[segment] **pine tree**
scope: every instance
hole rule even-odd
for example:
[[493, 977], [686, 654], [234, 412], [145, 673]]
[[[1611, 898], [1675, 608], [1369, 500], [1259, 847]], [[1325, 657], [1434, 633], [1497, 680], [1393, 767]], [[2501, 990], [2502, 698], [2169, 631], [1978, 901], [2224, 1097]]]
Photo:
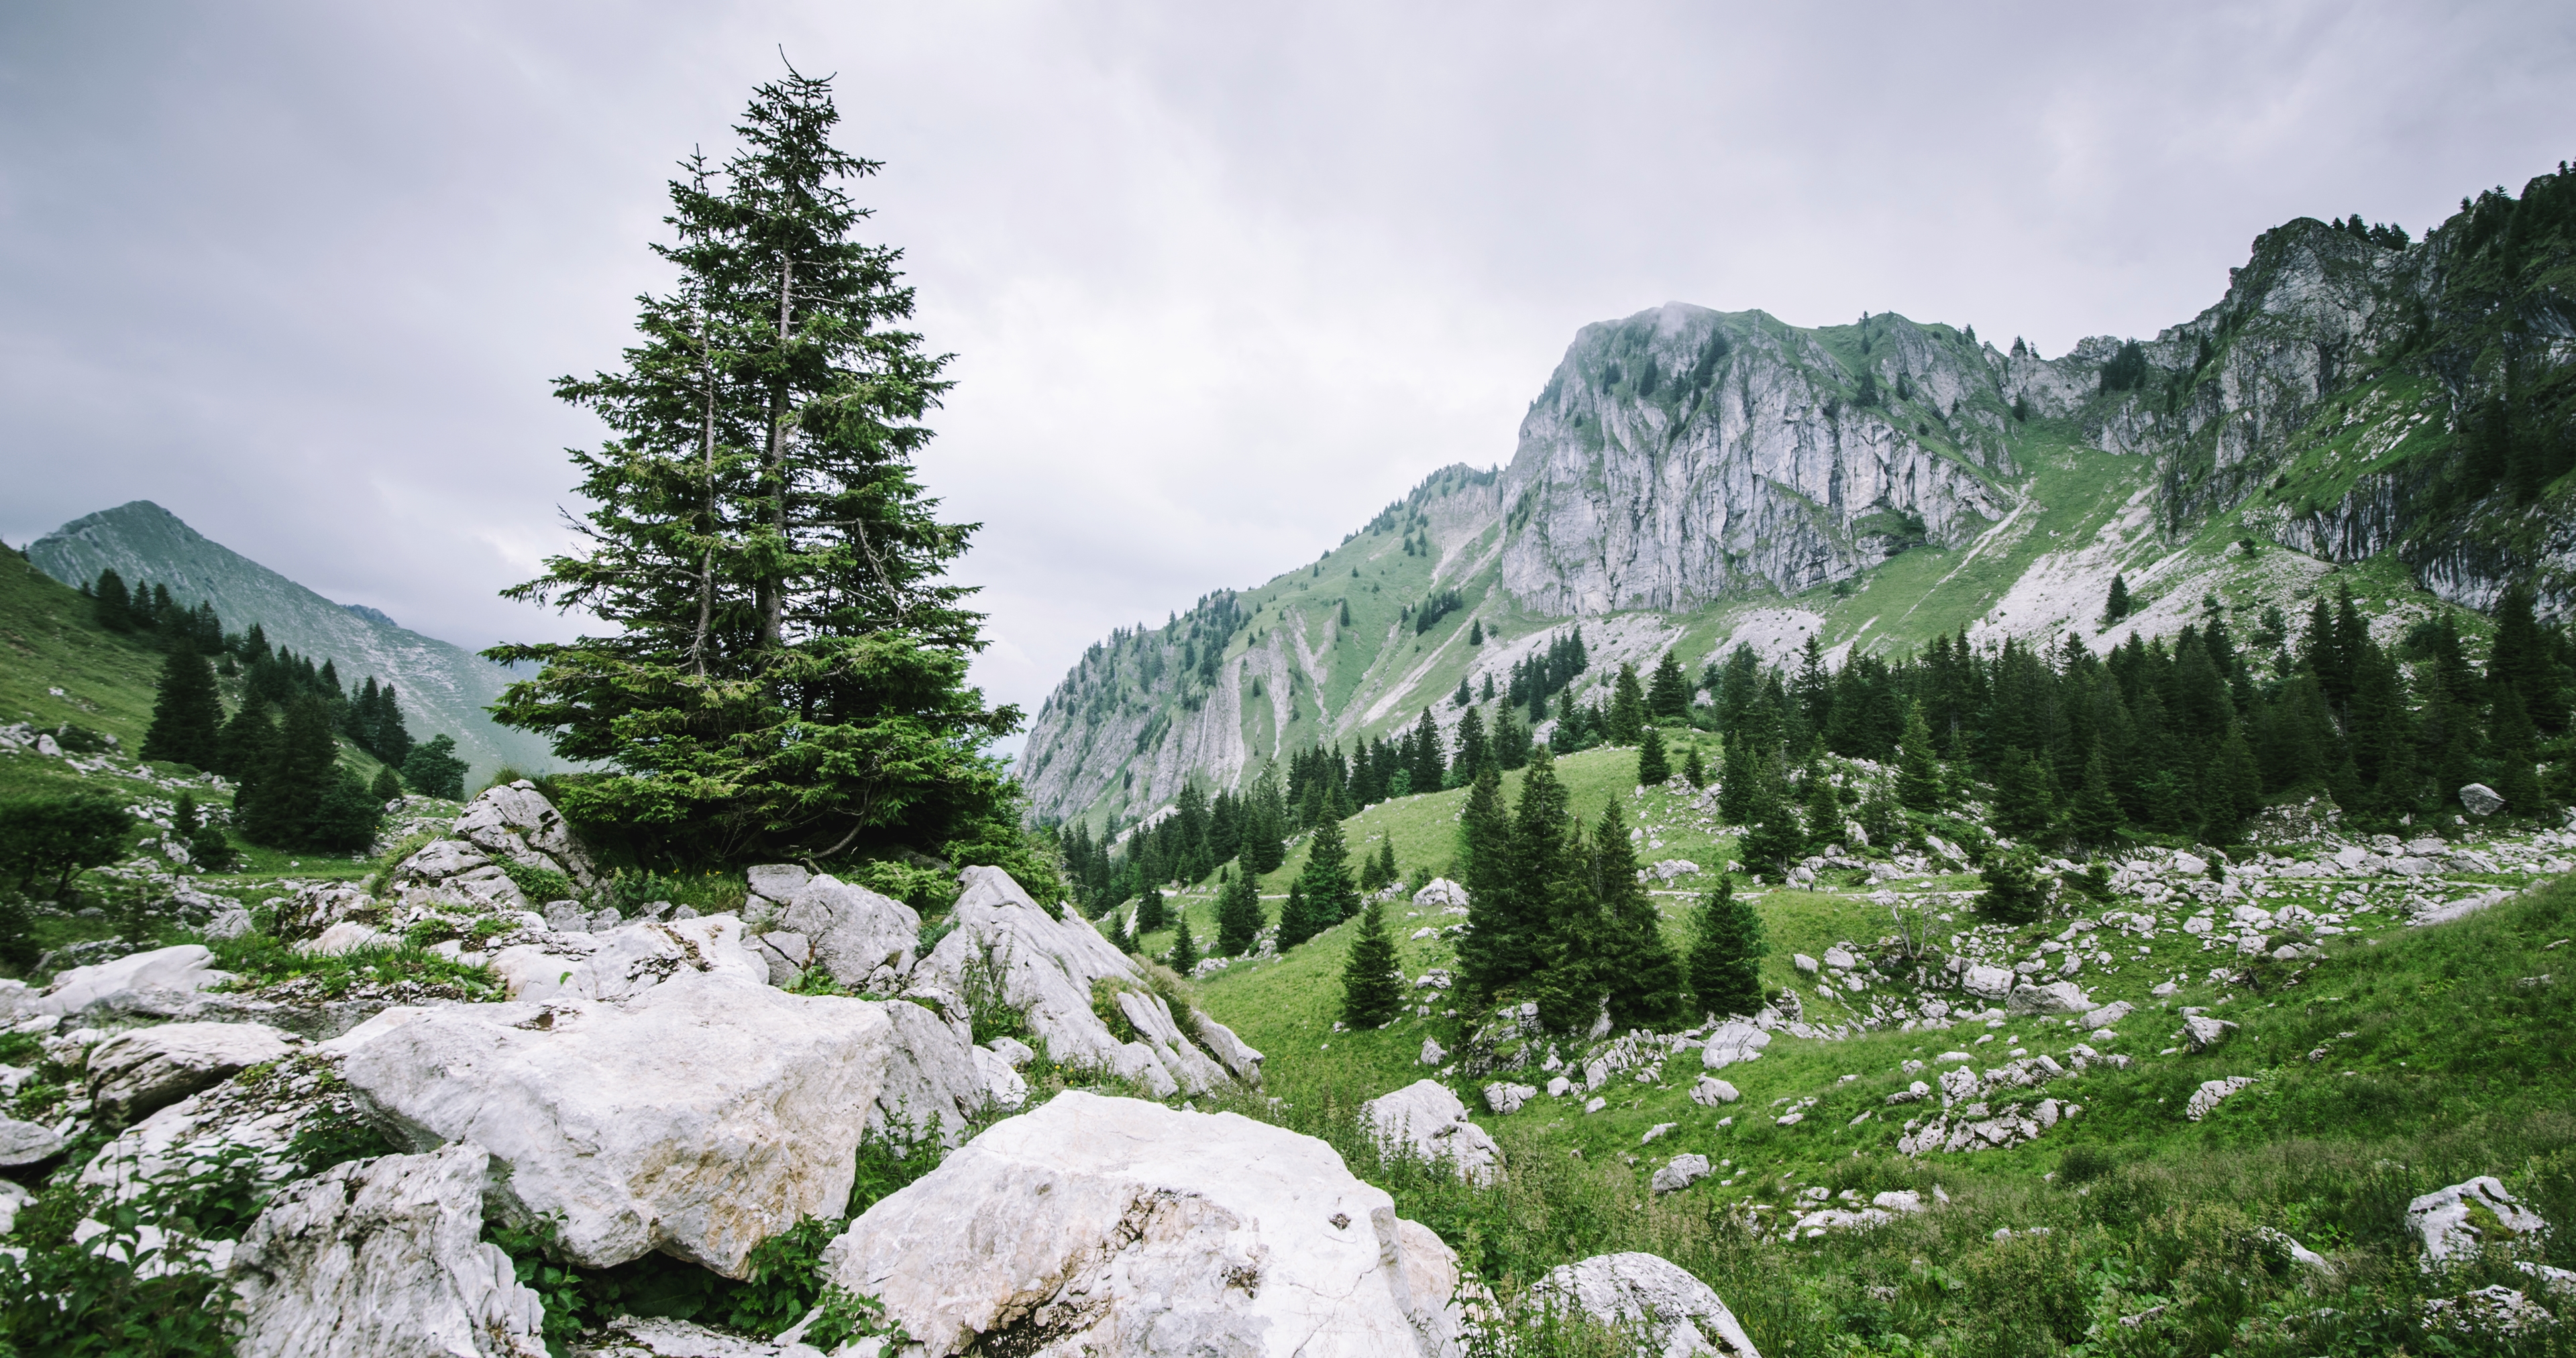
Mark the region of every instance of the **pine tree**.
[[1391, 837], [1381, 843], [1380, 853], [1377, 870], [1381, 885], [1391, 885], [1401, 881], [1401, 871], [1397, 863]]
[[1470, 707], [1473, 702], [1473, 696], [1468, 678], [1462, 675], [1457, 688], [1452, 697], [1453, 704], [1463, 709]]
[[1485, 732], [1483, 720], [1478, 708], [1470, 706], [1463, 713], [1458, 727], [1457, 742], [1457, 757], [1448, 774], [1453, 786], [1471, 785], [1481, 773], [1494, 762], [1493, 752]]
[[137, 626], [127, 585], [119, 574], [111, 568], [102, 570], [91, 588], [94, 620], [104, 629], [116, 632], [131, 632]]
[[1362, 913], [1343, 973], [1342, 1022], [1350, 1028], [1359, 1030], [1379, 1028], [1394, 1020], [1402, 1009], [1403, 992], [1395, 947], [1384, 926], [1379, 905], [1372, 904]]
[[1249, 874], [1236, 873], [1227, 883], [1220, 898], [1217, 918], [1218, 930], [1216, 950], [1219, 955], [1240, 956], [1252, 951], [1264, 922], [1256, 884]]
[[1693, 789], [1703, 789], [1707, 784], [1707, 772], [1701, 758], [1697, 744], [1693, 743], [1686, 753], [1682, 771], [1683, 778]]
[[1720, 815], [1728, 823], [1747, 826], [1751, 823], [1756, 802], [1755, 789], [1758, 765], [1751, 751], [1751, 741], [1740, 733], [1724, 737], [1722, 761], [1723, 768], [1719, 796]]
[[369, 797], [380, 803], [390, 802], [403, 796], [401, 784], [397, 775], [391, 767], [381, 768], [369, 787]]
[[1282, 953], [1309, 940], [1335, 922], [1324, 918], [1306, 897], [1301, 880], [1292, 880], [1278, 927], [1277, 947]]
[[[2508, 813], [2525, 817], [2539, 817], [2548, 810], [2548, 800], [2533, 762], [2537, 733], [2518, 688], [2509, 685], [2499, 690], [2493, 702], [2490, 738], [2497, 770], [2494, 791], [2505, 800]], [[2458, 787], [2443, 788], [2444, 795], [2456, 801]]]
[[1718, 1017], [1755, 1015], [1764, 1007], [1765, 999], [1759, 973], [1760, 959], [1767, 951], [1762, 920], [1751, 903], [1735, 897], [1731, 877], [1721, 876], [1718, 886], [1700, 905], [1689, 961], [1691, 989], [1699, 1012]]
[[1169, 923], [1165, 899], [1156, 887], [1149, 885], [1142, 891], [1134, 913], [1135, 932], [1140, 936], [1162, 930]]
[[1646, 719], [1644, 694], [1633, 664], [1622, 663], [1616, 678], [1607, 721], [1607, 739], [1614, 745], [1632, 745], [1639, 741]]
[[2044, 890], [2038, 878], [2038, 861], [2035, 852], [2025, 848], [1992, 855], [1981, 873], [1986, 889], [1979, 901], [1979, 910], [1994, 922], [2015, 926], [2038, 922], [2044, 900]]
[[1671, 771], [1659, 729], [1649, 726], [1642, 733], [1637, 776], [1639, 785], [1649, 787], [1661, 787], [1671, 778]]
[[1676, 655], [1668, 650], [1657, 663], [1645, 699], [1648, 712], [1656, 720], [1678, 722], [1688, 719], [1691, 693], [1690, 683]]
[[1200, 959], [1199, 949], [1190, 932], [1185, 909], [1175, 913], [1175, 937], [1165, 961], [1171, 970], [1185, 977], [1189, 976], [1196, 967]]
[[[1471, 619], [1470, 631], [1468, 637], [1468, 645], [1473, 646], [1481, 646], [1485, 639], [1480, 619]], [[1487, 679], [1487, 684], [1490, 689], [1491, 680], [1489, 675]]]
[[615, 437], [573, 456], [588, 501], [581, 554], [549, 558], [543, 575], [505, 593], [589, 614], [613, 630], [567, 643], [500, 645], [490, 658], [543, 666], [537, 678], [512, 685], [495, 711], [503, 725], [548, 733], [561, 756], [608, 766], [563, 787], [565, 814], [661, 840], [677, 855], [729, 861], [911, 848], [961, 862], [1004, 862], [1034, 892], [1055, 886], [1029, 862], [1005, 770], [982, 750], [1020, 724], [1016, 709], [988, 707], [966, 671], [985, 640], [965, 589], [942, 582], [947, 565], [967, 548], [971, 526], [939, 522], [912, 466], [931, 433], [920, 421], [950, 385], [907, 321], [914, 307], [894, 250], [851, 238], [866, 215], [844, 186], [879, 167], [834, 148], [831, 84], [792, 72], [758, 88], [741, 126], [742, 149], [718, 168], [693, 158], [672, 186], [673, 243], [655, 248], [679, 275], [673, 292], [646, 300], [622, 370], [557, 382], [557, 396], [600, 417]]
[[1511, 821], [1501, 796], [1499, 775], [1488, 769], [1471, 786], [1457, 826], [1457, 868], [1469, 898], [1467, 929], [1457, 948], [1462, 989], [1480, 1007], [1533, 970], [1536, 956], [1531, 917], [1522, 907], [1519, 874], [1513, 862]]
[[1444, 785], [1447, 763], [1438, 728], [1430, 710], [1426, 708], [1411, 735], [1412, 748], [1408, 760], [1412, 790], [1418, 794], [1440, 790]]
[[1328, 817], [1317, 825], [1309, 846], [1308, 859], [1299, 876], [1305, 890], [1305, 897], [1321, 922], [1325, 928], [1356, 915], [1360, 899], [1349, 869], [1347, 846], [1341, 823]]
[[1779, 793], [1777, 770], [1766, 761], [1748, 781], [1752, 784], [1747, 800], [1746, 829], [1737, 848], [1745, 865], [1754, 872], [1771, 874], [1776, 881], [1783, 878], [1789, 865], [1803, 854], [1808, 839], [1795, 811]]
[[2122, 812], [2109, 784], [2108, 764], [2098, 738], [2087, 755], [2080, 789], [2069, 813], [2069, 829], [2079, 842], [2096, 847], [2108, 847], [2116, 841], [2122, 824]]
[[1845, 838], [1845, 826], [1838, 793], [1822, 767], [1811, 767], [1808, 773], [1804, 817], [1809, 853], [1822, 853]]
[[319, 697], [309, 695], [297, 700], [289, 709], [277, 743], [266, 767], [251, 781], [240, 799], [241, 830], [253, 843], [282, 848], [304, 848], [314, 832], [326, 793], [334, 791], [338, 751], [327, 707]]
[[1942, 779], [1931, 732], [1920, 702], [1909, 703], [1901, 740], [1897, 791], [1900, 802], [1910, 810], [1921, 812], [1937, 811], [1943, 799]]
[[1996, 828], [2017, 840], [2044, 835], [2054, 815], [2054, 805], [2044, 766], [2021, 749], [2007, 750], [1997, 776], [1995, 803]]
[[190, 642], [183, 641], [165, 657], [152, 719], [141, 750], [143, 759], [187, 764], [204, 770], [215, 767], [224, 718], [212, 670]]
[[1687, 983], [1681, 962], [1662, 936], [1660, 914], [1641, 878], [1633, 845], [1615, 797], [1608, 804], [1592, 838], [1592, 890], [1600, 912], [1599, 973], [1606, 984], [1608, 1013], [1615, 1028], [1660, 1030], [1683, 1026]]

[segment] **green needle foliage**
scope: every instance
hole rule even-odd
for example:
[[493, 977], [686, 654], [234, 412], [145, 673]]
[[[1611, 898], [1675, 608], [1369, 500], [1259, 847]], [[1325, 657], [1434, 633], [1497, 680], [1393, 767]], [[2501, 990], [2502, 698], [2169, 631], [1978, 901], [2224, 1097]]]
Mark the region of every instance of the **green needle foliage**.
[[1166, 960], [1168, 967], [1186, 978], [1200, 961], [1200, 950], [1189, 929], [1186, 912], [1177, 912], [1175, 937]]
[[1316, 826], [1307, 863], [1299, 878], [1305, 889], [1305, 898], [1321, 922], [1318, 931], [1358, 914], [1360, 897], [1348, 863], [1348, 850], [1341, 822], [1327, 817]]
[[1638, 781], [1641, 786], [1659, 787], [1669, 780], [1672, 771], [1659, 729], [1649, 726], [1644, 729], [1638, 763]]
[[213, 671], [191, 643], [182, 641], [165, 659], [151, 724], [142, 747], [142, 758], [187, 764], [203, 769], [214, 767], [220, 729], [224, 720]]
[[1342, 977], [1343, 992], [1342, 1021], [1352, 1029], [1374, 1029], [1392, 1021], [1401, 1012], [1403, 994], [1395, 947], [1382, 922], [1380, 905], [1372, 903], [1363, 911]]
[[1760, 958], [1768, 952], [1761, 918], [1751, 903], [1735, 897], [1731, 877], [1721, 877], [1718, 887], [1705, 898], [1698, 912], [1687, 966], [1696, 1007], [1704, 1014], [1720, 1016], [1753, 1016], [1763, 1007], [1764, 995], [1759, 973]]
[[2025, 848], [1992, 856], [1981, 873], [1987, 889], [1979, 901], [1979, 909], [1991, 921], [2010, 925], [2027, 925], [2039, 919], [2044, 901], [2044, 889], [2038, 877], [2038, 861], [2034, 852]]
[[834, 147], [831, 84], [792, 72], [758, 88], [738, 132], [743, 148], [719, 167], [692, 156], [670, 188], [672, 242], [653, 247], [681, 276], [671, 292], [645, 300], [621, 370], [557, 381], [557, 396], [600, 417], [614, 437], [572, 456], [594, 509], [577, 525], [586, 543], [507, 596], [589, 611], [615, 630], [568, 643], [500, 645], [489, 656], [541, 664], [539, 678], [512, 686], [495, 713], [504, 724], [549, 734], [561, 755], [610, 767], [561, 783], [563, 810], [579, 823], [624, 827], [641, 854], [714, 861], [917, 850], [1006, 867], [1046, 900], [1061, 890], [1018, 841], [1016, 793], [985, 747], [1019, 725], [1016, 709], [990, 707], [966, 679], [969, 660], [985, 643], [967, 589], [941, 582], [974, 526], [940, 522], [912, 467], [932, 432], [920, 422], [950, 385], [918, 335], [900, 327], [915, 305], [893, 249], [851, 239], [866, 215], [844, 186], [880, 167]]
[[1249, 874], [1237, 872], [1226, 884], [1218, 906], [1218, 932], [1216, 950], [1219, 955], [1238, 956], [1251, 952], [1263, 922], [1257, 884]]

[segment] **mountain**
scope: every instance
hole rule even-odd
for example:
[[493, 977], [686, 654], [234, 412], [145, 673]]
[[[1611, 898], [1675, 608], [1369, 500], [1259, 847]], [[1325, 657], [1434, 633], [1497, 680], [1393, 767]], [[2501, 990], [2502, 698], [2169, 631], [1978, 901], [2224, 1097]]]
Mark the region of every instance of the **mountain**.
[[[1526, 414], [1507, 466], [1443, 468], [1315, 562], [1251, 589], [1215, 591], [1162, 627], [1122, 630], [1089, 649], [1039, 709], [1019, 768], [1043, 817], [1150, 815], [1191, 779], [1228, 786], [1300, 747], [1372, 739], [1420, 718], [1454, 726], [1461, 679], [1476, 691], [1580, 625], [1590, 661], [1578, 698], [1672, 649], [1691, 671], [1741, 644], [1776, 662], [1817, 638], [1830, 660], [1916, 648], [1937, 632], [2077, 638], [2091, 648], [2174, 632], [2213, 606], [2241, 616], [2237, 634], [2258, 634], [2267, 609], [2295, 616], [2328, 578], [2352, 588], [2386, 634], [2447, 605], [2492, 608], [2510, 581], [2530, 581], [2550, 616], [2576, 603], [2576, 429], [2576, 178], [2563, 170], [2475, 198], [2419, 242], [2392, 227], [2302, 218], [2262, 234], [2216, 304], [2146, 341], [2091, 337], [2057, 359], [1889, 313], [1820, 329], [1678, 303], [1582, 328]], [[2121, 576], [2138, 607], [2106, 625], [2105, 597]]]
[[210, 600], [229, 631], [259, 624], [272, 644], [335, 663], [345, 683], [353, 685], [370, 675], [395, 684], [413, 737], [450, 734], [478, 780], [504, 763], [530, 772], [560, 764], [543, 738], [495, 726], [485, 711], [513, 677], [510, 671], [455, 645], [404, 629], [376, 608], [341, 605], [205, 537], [159, 505], [140, 500], [70, 522], [27, 547], [28, 560], [57, 580], [77, 586], [112, 568], [129, 583], [163, 584], [183, 606]]

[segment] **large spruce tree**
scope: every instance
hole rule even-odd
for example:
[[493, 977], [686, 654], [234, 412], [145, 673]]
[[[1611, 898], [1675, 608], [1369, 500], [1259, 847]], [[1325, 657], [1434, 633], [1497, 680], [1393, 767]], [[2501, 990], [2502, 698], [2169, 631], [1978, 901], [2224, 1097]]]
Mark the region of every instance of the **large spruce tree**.
[[1342, 1021], [1352, 1029], [1374, 1029], [1389, 1023], [1401, 1012], [1403, 992], [1395, 947], [1383, 924], [1380, 905], [1370, 904], [1361, 915], [1342, 975], [1343, 992]]
[[1310, 842], [1308, 860], [1299, 874], [1305, 898], [1321, 922], [1320, 927], [1328, 927], [1358, 914], [1360, 899], [1348, 859], [1347, 843], [1340, 822], [1327, 815], [1317, 826]]
[[183, 763], [202, 769], [215, 768], [221, 728], [224, 720], [213, 671], [191, 643], [182, 640], [165, 658], [151, 723], [141, 750], [144, 759]]
[[1249, 873], [1236, 872], [1224, 886], [1218, 906], [1215, 954], [1226, 956], [1238, 956], [1251, 952], [1264, 922], [1256, 882]]
[[643, 299], [636, 338], [619, 370], [557, 382], [557, 396], [598, 416], [613, 437], [572, 455], [593, 508], [579, 524], [585, 545], [507, 595], [589, 612], [614, 630], [565, 644], [505, 644], [487, 655], [542, 665], [538, 678], [512, 686], [495, 713], [504, 724], [548, 734], [561, 755], [609, 767], [563, 783], [564, 810], [576, 820], [625, 826], [665, 857], [725, 860], [915, 849], [1008, 868], [1043, 899], [1056, 885], [1017, 836], [1015, 795], [985, 747], [1019, 723], [1015, 709], [989, 707], [966, 673], [984, 640], [966, 589], [941, 582], [973, 526], [940, 522], [912, 467], [931, 433], [920, 421], [949, 387], [940, 357], [904, 326], [915, 300], [898, 272], [899, 251], [852, 238], [865, 216], [846, 186], [880, 167], [834, 147], [831, 84], [792, 72], [755, 90], [734, 155], [717, 168], [693, 156], [670, 187], [672, 241], [653, 248], [680, 276], [668, 294]]
[[1609, 1017], [1615, 1029], [1666, 1029], [1683, 1026], [1687, 981], [1680, 961], [1662, 935], [1660, 916], [1639, 871], [1634, 848], [1615, 796], [1606, 807], [1592, 838], [1592, 893], [1600, 911], [1598, 957]]
[[1767, 950], [1761, 918], [1750, 902], [1735, 897], [1731, 877], [1721, 876], [1717, 888], [1704, 899], [1698, 912], [1688, 963], [1689, 979], [1696, 1006], [1703, 1014], [1717, 1016], [1753, 1016], [1764, 1006], [1758, 963]]

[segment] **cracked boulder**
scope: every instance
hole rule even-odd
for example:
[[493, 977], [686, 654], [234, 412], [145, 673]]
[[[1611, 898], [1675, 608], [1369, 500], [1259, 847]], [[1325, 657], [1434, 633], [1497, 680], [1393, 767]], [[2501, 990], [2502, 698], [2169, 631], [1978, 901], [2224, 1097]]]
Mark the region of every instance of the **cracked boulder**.
[[1719, 1295], [1699, 1278], [1657, 1255], [1633, 1252], [1597, 1256], [1553, 1269], [1532, 1291], [1561, 1305], [1580, 1310], [1605, 1325], [1641, 1328], [1655, 1341], [1653, 1351], [1672, 1358], [1711, 1354], [1732, 1358], [1759, 1358], [1757, 1349]]
[[919, 914], [904, 903], [826, 875], [816, 876], [792, 865], [762, 865], [749, 870], [751, 893], [743, 912], [748, 943], [767, 967], [771, 982], [784, 986], [809, 968], [819, 968], [839, 984], [861, 991], [893, 992], [913, 965], [920, 928]]
[[844, 1212], [862, 1134], [891, 1125], [954, 1138], [985, 1099], [985, 1085], [967, 1042], [937, 1016], [913, 1003], [795, 995], [729, 975], [684, 971], [620, 1005], [576, 998], [390, 1009], [331, 1043], [346, 1081], [372, 1102], [401, 1141], [418, 1148], [467, 1139], [492, 1151], [500, 1199], [516, 1214], [558, 1217], [561, 1246], [576, 1264], [607, 1268], [658, 1251], [740, 1278], [750, 1249], [805, 1216], [835, 1217]]
[[175, 1023], [131, 1030], [109, 1038], [90, 1051], [86, 1071], [93, 1104], [100, 1114], [119, 1124], [144, 1117], [225, 1080], [244, 1069], [277, 1061], [291, 1054], [300, 1040], [287, 1033], [260, 1023]]
[[490, 856], [565, 874], [579, 891], [587, 891], [601, 881], [601, 874], [561, 813], [526, 779], [488, 789], [477, 796], [454, 822], [451, 833]]
[[1476, 1183], [1489, 1183], [1500, 1176], [1501, 1151], [1491, 1134], [1470, 1120], [1467, 1108], [1447, 1086], [1428, 1078], [1361, 1104], [1361, 1115], [1384, 1154], [1408, 1156], [1428, 1162], [1447, 1162], [1461, 1179]]
[[975, 1353], [1213, 1354], [1353, 1358], [1459, 1354], [1457, 1257], [1427, 1228], [1397, 1217], [1389, 1195], [1356, 1179], [1326, 1143], [1232, 1114], [1200, 1114], [1075, 1090], [984, 1132], [928, 1175], [877, 1203], [823, 1252], [825, 1281], [879, 1299], [930, 1356]]
[[766, 983], [767, 971], [741, 944], [741, 921], [733, 915], [715, 915], [669, 923], [651, 922], [618, 927], [603, 933], [546, 932], [539, 941], [499, 948], [489, 963], [504, 985], [507, 997], [514, 1000], [582, 999], [621, 1005], [682, 974], [710, 975], [747, 983]]

